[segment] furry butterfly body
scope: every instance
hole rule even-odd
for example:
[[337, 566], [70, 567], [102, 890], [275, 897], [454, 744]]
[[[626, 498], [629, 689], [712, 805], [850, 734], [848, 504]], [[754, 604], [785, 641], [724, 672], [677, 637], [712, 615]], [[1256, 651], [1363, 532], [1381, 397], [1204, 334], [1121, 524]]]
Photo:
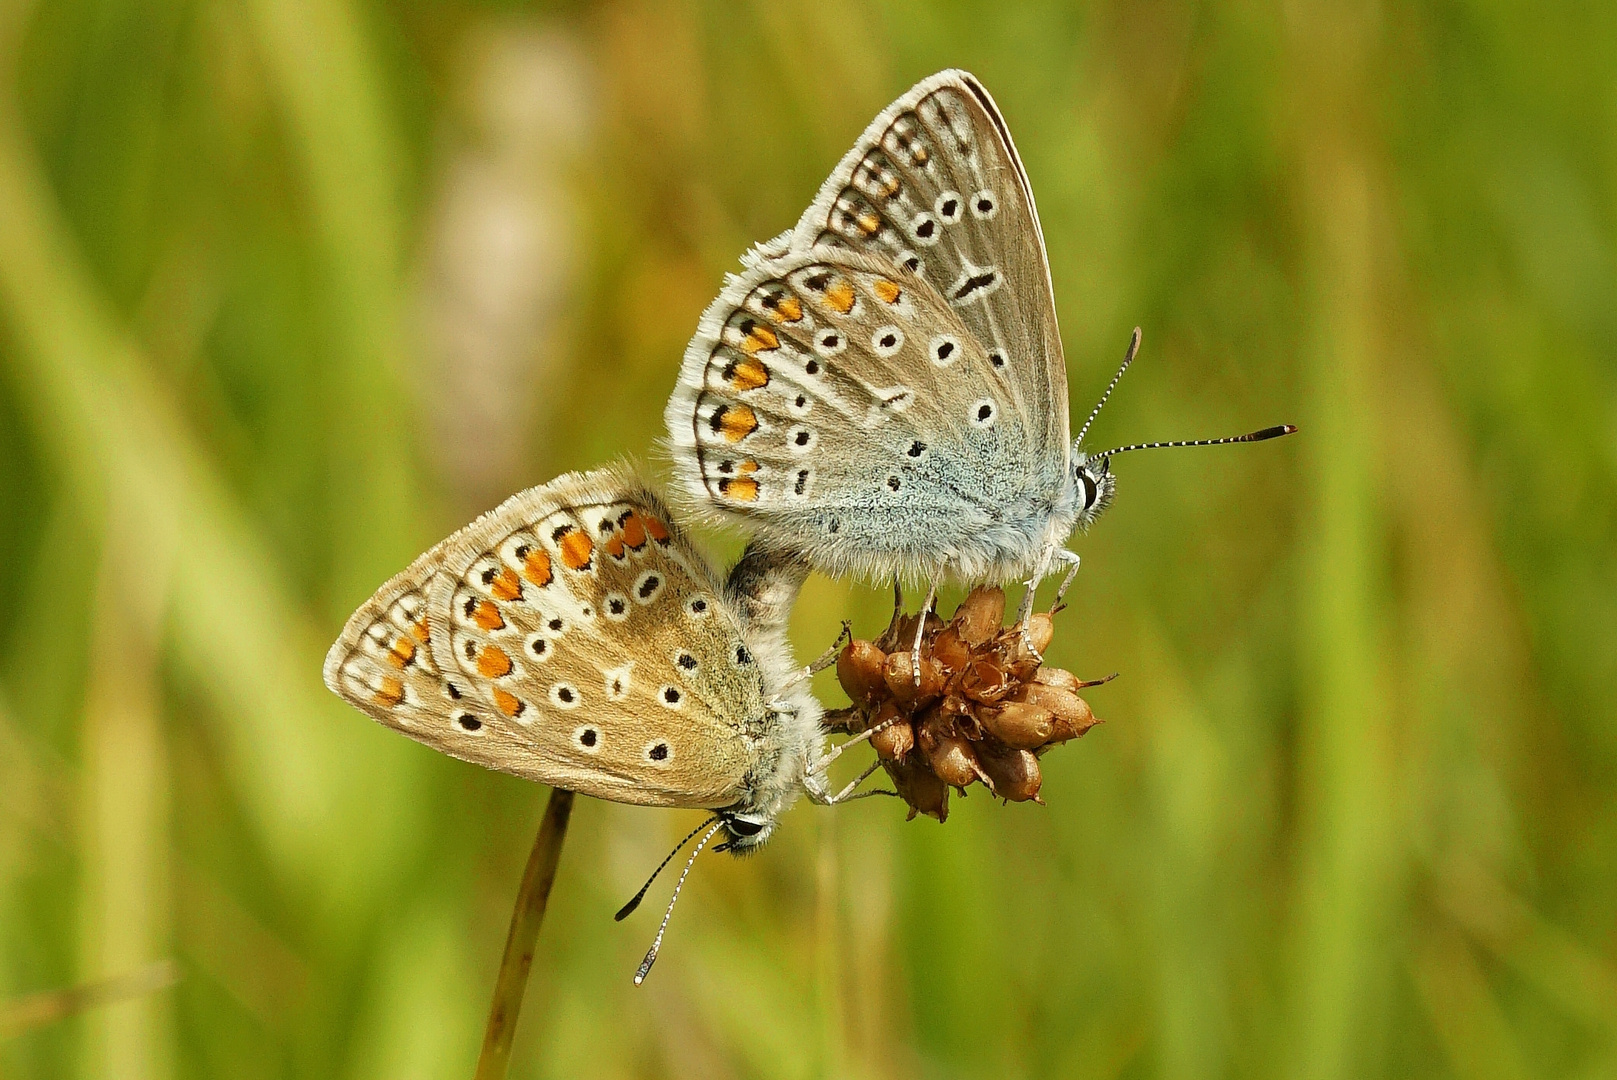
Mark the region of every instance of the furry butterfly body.
[[627, 471], [615, 468], [565, 476], [515, 496], [436, 546], [384, 586], [351, 617], [325, 661], [325, 681], [333, 691], [381, 723], [452, 756], [525, 778], [618, 802], [715, 810], [733, 849], [745, 850], [766, 840], [776, 819], [793, 802], [818, 751], [820, 709], [796, 674], [781, 627], [801, 576], [789, 563], [746, 561], [724, 582], [684, 535], [661, 500]]

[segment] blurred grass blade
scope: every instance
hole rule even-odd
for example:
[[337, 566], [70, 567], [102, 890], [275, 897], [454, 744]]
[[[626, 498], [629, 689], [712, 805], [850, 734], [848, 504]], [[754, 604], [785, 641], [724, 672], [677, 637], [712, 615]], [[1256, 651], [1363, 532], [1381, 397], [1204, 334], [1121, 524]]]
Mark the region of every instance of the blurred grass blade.
[[[307, 883], [320, 876], [342, 883], [355, 873], [354, 848], [374, 850], [332, 831], [329, 823], [342, 819], [343, 764], [357, 725], [332, 722], [344, 712], [319, 687], [320, 642], [288, 602], [294, 592], [187, 430], [177, 409], [152, 379], [143, 357], [110, 317], [72, 247], [13, 109], [0, 104], [0, 308], [18, 343], [8, 366], [39, 439], [63, 473], [87, 520], [97, 519], [110, 489], [130, 506], [133, 536], [173, 534], [181, 539], [173, 570], [172, 631], [178, 658], [213, 699], [237, 783], [248, 796], [243, 802], [281, 868]], [[136, 542], [130, 554], [138, 560], [145, 549]]]
[[94, 1009], [159, 991], [175, 984], [179, 979], [178, 966], [171, 960], [160, 960], [128, 974], [60, 990], [39, 992], [0, 1003], [0, 1040], [9, 1039], [21, 1033]]

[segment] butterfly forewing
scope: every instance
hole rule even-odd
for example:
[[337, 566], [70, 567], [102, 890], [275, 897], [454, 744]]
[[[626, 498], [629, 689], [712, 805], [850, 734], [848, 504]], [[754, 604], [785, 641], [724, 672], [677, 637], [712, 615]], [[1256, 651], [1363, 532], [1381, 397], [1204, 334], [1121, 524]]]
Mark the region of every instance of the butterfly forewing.
[[882, 253], [932, 286], [990, 353], [999, 357], [1009, 377], [1021, 386], [1029, 417], [1041, 423], [1037, 435], [1051, 460], [1066, 466], [1068, 431], [1066, 374], [1046, 256], [1032, 192], [1004, 121], [986, 90], [967, 72], [944, 71], [917, 85], [877, 117], [827, 180], [793, 232], [792, 245], [797, 251], [823, 243]]
[[685, 359], [681, 382], [667, 413], [680, 474], [694, 497], [777, 529], [781, 538], [801, 544], [804, 527], [821, 532], [826, 545], [858, 563], [860, 549], [889, 547], [907, 532], [932, 543], [979, 532], [1029, 498], [1038, 467], [1032, 403], [938, 294], [882, 256], [824, 247], [758, 262], [728, 285], [703, 318]]
[[477, 764], [616, 801], [658, 805], [718, 807], [732, 803], [740, 794], [764, 712], [762, 678], [734, 615], [721, 602], [720, 584], [654, 496], [615, 470], [570, 476], [516, 496], [429, 552], [356, 614], [328, 658], [327, 681], [338, 693], [380, 721], [428, 745]]

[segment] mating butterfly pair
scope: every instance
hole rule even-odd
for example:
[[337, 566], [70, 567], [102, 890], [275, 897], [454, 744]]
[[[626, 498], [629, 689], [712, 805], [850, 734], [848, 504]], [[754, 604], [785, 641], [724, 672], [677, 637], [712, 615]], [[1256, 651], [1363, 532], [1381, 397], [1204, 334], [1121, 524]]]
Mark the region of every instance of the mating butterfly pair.
[[[1005, 123], [986, 90], [968, 73], [946, 70], [920, 83], [876, 117], [792, 230], [750, 252], [701, 319], [665, 413], [679, 490], [696, 508], [729, 514], [754, 530], [754, 547], [722, 581], [651, 489], [620, 468], [570, 475], [518, 495], [424, 554], [354, 614], [325, 661], [327, 686], [375, 719], [425, 744], [487, 767], [618, 802], [711, 809], [728, 849], [756, 849], [800, 791], [834, 803], [821, 778], [835, 751], [825, 752], [818, 708], [784, 641], [785, 615], [809, 569], [874, 578], [1038, 581], [1058, 563], [1077, 564], [1063, 543], [1107, 507], [1115, 488], [1108, 458], [1136, 445], [1087, 456], [1070, 436], [1065, 368], [1045, 251], [1032, 192]], [[1263, 439], [1295, 429], [1273, 428], [1221, 442]]]

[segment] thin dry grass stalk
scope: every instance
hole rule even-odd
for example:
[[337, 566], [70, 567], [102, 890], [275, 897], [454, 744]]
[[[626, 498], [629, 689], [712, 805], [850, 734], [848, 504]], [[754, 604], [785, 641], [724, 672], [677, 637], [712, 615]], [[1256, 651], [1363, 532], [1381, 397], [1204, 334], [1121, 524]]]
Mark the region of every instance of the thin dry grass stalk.
[[570, 819], [574, 792], [553, 788], [537, 837], [526, 865], [516, 901], [497, 980], [475, 1076], [476, 1080], [504, 1080], [507, 1074], [512, 1043], [528, 981], [538, 937]]

